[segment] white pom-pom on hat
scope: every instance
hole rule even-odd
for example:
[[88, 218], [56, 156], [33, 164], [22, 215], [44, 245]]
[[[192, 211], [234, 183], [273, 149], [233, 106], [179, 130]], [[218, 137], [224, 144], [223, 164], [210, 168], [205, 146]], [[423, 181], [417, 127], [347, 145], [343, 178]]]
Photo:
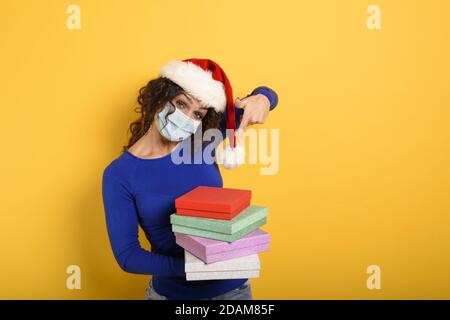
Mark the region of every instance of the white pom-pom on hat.
[[229, 144], [224, 148], [219, 148], [215, 150], [220, 150], [216, 157], [217, 163], [221, 164], [224, 168], [228, 169], [232, 169], [237, 167], [241, 165], [245, 162], [245, 150], [240, 144], [236, 144], [233, 149]]
[[233, 148], [231, 145], [229, 139], [228, 140], [229, 143], [225, 146], [224, 142], [216, 148], [216, 162], [220, 164], [227, 169], [232, 169], [244, 164], [245, 160], [245, 148], [243, 143], [244, 139], [244, 133], [243, 129], [239, 129], [235, 132], [234, 141], [235, 145]]

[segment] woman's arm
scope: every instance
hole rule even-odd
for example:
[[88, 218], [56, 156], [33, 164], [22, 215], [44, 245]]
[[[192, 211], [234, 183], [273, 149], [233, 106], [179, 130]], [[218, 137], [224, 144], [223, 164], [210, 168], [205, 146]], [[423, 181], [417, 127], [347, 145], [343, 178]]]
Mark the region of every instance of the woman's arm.
[[134, 202], [131, 193], [124, 182], [115, 175], [111, 167], [107, 167], [103, 173], [102, 188], [102, 193], [108, 233], [111, 246], [116, 260], [121, 268], [125, 271], [130, 273], [169, 276], [181, 276], [185, 275], [183, 258], [176, 258], [147, 251], [141, 247], [138, 237], [138, 218]]
[[[266, 86], [260, 86], [256, 88], [249, 94], [241, 100], [236, 98], [235, 107], [235, 114], [236, 128], [240, 128], [245, 129], [246, 126], [255, 123], [264, 123], [269, 111], [273, 110], [278, 105], [278, 95], [274, 90]], [[224, 112], [221, 121], [220, 128], [224, 139], [226, 136], [226, 112]]]

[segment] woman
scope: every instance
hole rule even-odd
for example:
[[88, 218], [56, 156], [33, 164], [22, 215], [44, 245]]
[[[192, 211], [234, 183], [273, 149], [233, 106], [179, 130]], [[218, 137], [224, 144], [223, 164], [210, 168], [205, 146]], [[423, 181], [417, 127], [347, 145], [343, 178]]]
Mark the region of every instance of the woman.
[[[201, 127], [202, 131], [220, 127], [223, 136], [227, 135], [225, 129], [235, 129], [237, 124], [241, 130], [254, 123], [264, 123], [269, 111], [275, 107], [278, 101], [277, 94], [268, 87], [260, 86], [241, 101], [237, 99], [233, 102], [231, 86], [224, 72], [214, 61], [207, 59], [187, 59], [172, 61], [163, 67], [159, 78], [149, 81], [145, 87], [141, 88], [138, 96], [140, 118], [130, 125], [131, 137], [122, 154], [108, 165], [103, 172], [102, 191], [108, 233], [112, 249], [117, 262], [124, 271], [132, 273], [153, 275], [146, 293], [145, 299], [252, 299], [250, 285], [248, 279], [207, 280], [199, 281], [186, 281], [184, 269], [184, 250], [176, 244], [169, 219], [169, 215], [175, 212], [174, 202], [176, 198], [200, 185], [222, 187], [223, 183], [217, 163], [209, 164], [205, 162], [198, 164], [174, 164], [171, 156]], [[151, 252], [141, 248], [138, 236], [138, 225], [142, 228], [151, 245]]]

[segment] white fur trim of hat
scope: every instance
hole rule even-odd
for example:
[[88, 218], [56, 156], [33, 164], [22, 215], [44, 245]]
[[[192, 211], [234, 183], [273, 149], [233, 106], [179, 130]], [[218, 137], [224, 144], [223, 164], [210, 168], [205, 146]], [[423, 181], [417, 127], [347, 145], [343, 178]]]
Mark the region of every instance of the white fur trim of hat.
[[171, 80], [177, 84], [207, 107], [213, 107], [218, 112], [224, 112], [226, 107], [227, 100], [223, 83], [212, 78], [212, 73], [189, 61], [172, 60], [160, 69], [160, 75]]

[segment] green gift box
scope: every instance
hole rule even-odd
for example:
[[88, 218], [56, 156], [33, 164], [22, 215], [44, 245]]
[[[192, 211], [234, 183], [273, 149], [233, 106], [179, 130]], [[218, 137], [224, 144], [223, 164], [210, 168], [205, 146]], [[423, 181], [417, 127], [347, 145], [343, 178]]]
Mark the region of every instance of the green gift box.
[[175, 213], [170, 216], [170, 221], [172, 225], [172, 231], [175, 232], [197, 236], [212, 239], [230, 242], [237, 240], [267, 223], [268, 209], [265, 207], [254, 205], [250, 205], [239, 214], [230, 220], [225, 220], [199, 217], [178, 215]]

